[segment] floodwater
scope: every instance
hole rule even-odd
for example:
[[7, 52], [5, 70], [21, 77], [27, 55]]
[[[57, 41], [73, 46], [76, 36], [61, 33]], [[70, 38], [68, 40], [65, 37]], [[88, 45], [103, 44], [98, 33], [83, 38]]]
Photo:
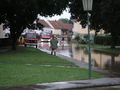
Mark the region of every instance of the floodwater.
[[[117, 75], [115, 76], [120, 76], [120, 54], [118, 55], [114, 55], [102, 52], [97, 51], [91, 48], [91, 54], [92, 68], [96, 68], [100, 70], [106, 70], [113, 74]], [[86, 64], [90, 63], [88, 61], [88, 48], [86, 47], [80, 47], [76, 44], [69, 44], [65, 43], [64, 45], [60, 45], [59, 43], [59, 47], [57, 52], [65, 56], [70, 57], [78, 61], [78, 62], [82, 62], [82, 63]], [[43, 43], [45, 42], [41, 43], [40, 43], [39, 47], [43, 49], [51, 50], [50, 49], [50, 44], [48, 43]]]

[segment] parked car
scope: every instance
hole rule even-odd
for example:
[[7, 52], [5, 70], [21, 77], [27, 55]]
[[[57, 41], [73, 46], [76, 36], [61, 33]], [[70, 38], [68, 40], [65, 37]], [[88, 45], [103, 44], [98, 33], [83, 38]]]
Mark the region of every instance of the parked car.
[[26, 48], [29, 44], [29, 46], [36, 46], [37, 49], [38, 40], [39, 40], [37, 33], [31, 32], [25, 34], [24, 45]]

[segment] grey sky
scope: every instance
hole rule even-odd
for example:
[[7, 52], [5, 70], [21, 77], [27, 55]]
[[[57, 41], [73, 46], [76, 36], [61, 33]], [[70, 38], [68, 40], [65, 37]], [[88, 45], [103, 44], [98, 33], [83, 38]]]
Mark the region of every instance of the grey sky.
[[71, 16], [69, 12], [68, 14], [68, 9], [64, 11], [63, 12], [61, 15], [56, 15], [52, 17], [42, 17], [38, 15], [38, 16], [40, 19], [49, 20], [57, 20], [61, 18], [66, 18], [70, 19]]

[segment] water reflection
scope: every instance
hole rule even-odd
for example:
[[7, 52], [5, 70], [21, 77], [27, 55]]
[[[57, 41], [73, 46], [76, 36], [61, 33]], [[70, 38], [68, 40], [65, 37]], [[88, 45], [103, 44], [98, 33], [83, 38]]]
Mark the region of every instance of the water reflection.
[[73, 58], [73, 51], [72, 44], [70, 44], [69, 47], [69, 52], [71, 57]]
[[[106, 53], [101, 52], [91, 49], [91, 57], [93, 68], [103, 69], [104, 70], [108, 70], [112, 72], [117, 72], [117, 74], [120, 73], [119, 69], [120, 71], [120, 55], [114, 55]], [[71, 44], [70, 47], [69, 52], [71, 57], [83, 63], [88, 63], [88, 48], [86, 47], [79, 47], [79, 46], [75, 44]]]
[[[120, 75], [120, 55], [114, 55], [102, 52], [96, 51], [98, 50], [91, 49], [91, 54], [92, 68], [97, 68], [103, 70], [108, 70], [112, 73], [115, 72], [119, 75], [117, 76], [120, 76], [119, 73]], [[76, 60], [79, 65], [79, 61], [81, 63], [88, 64], [88, 48], [86, 47], [80, 47], [76, 44], [64, 44], [64, 46], [63, 46], [59, 44], [58, 51], [56, 52], [60, 52], [59, 53], [66, 56], [71, 57]], [[40, 43], [39, 46], [40, 48], [44, 48], [45, 49], [50, 50], [50, 43], [48, 42], [42, 42], [44, 43]]]
[[50, 48], [50, 43], [48, 42], [43, 42], [39, 43], [39, 48], [45, 49], [49, 50]]

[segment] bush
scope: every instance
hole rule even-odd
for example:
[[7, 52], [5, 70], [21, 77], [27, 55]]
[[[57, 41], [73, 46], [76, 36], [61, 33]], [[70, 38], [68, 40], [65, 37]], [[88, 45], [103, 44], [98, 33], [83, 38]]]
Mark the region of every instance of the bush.
[[96, 36], [94, 42], [96, 44], [109, 45], [111, 45], [112, 40], [111, 42], [112, 39], [111, 38], [113, 37], [109, 36]]
[[[85, 34], [84, 36], [84, 40], [87, 44], [88, 42], [88, 34]], [[81, 43], [84, 44], [86, 43]]]
[[75, 36], [75, 40], [78, 41], [80, 40], [80, 35], [78, 34]]
[[120, 46], [120, 36], [119, 36], [116, 44], [119, 46]]
[[87, 42], [83, 39], [82, 39], [78, 42], [81, 44], [86, 44]]
[[0, 39], [0, 46], [10, 46], [12, 42], [10, 38], [4, 38]]
[[88, 34], [85, 34], [84, 36], [84, 40], [85, 38], [87, 41], [88, 37]]

